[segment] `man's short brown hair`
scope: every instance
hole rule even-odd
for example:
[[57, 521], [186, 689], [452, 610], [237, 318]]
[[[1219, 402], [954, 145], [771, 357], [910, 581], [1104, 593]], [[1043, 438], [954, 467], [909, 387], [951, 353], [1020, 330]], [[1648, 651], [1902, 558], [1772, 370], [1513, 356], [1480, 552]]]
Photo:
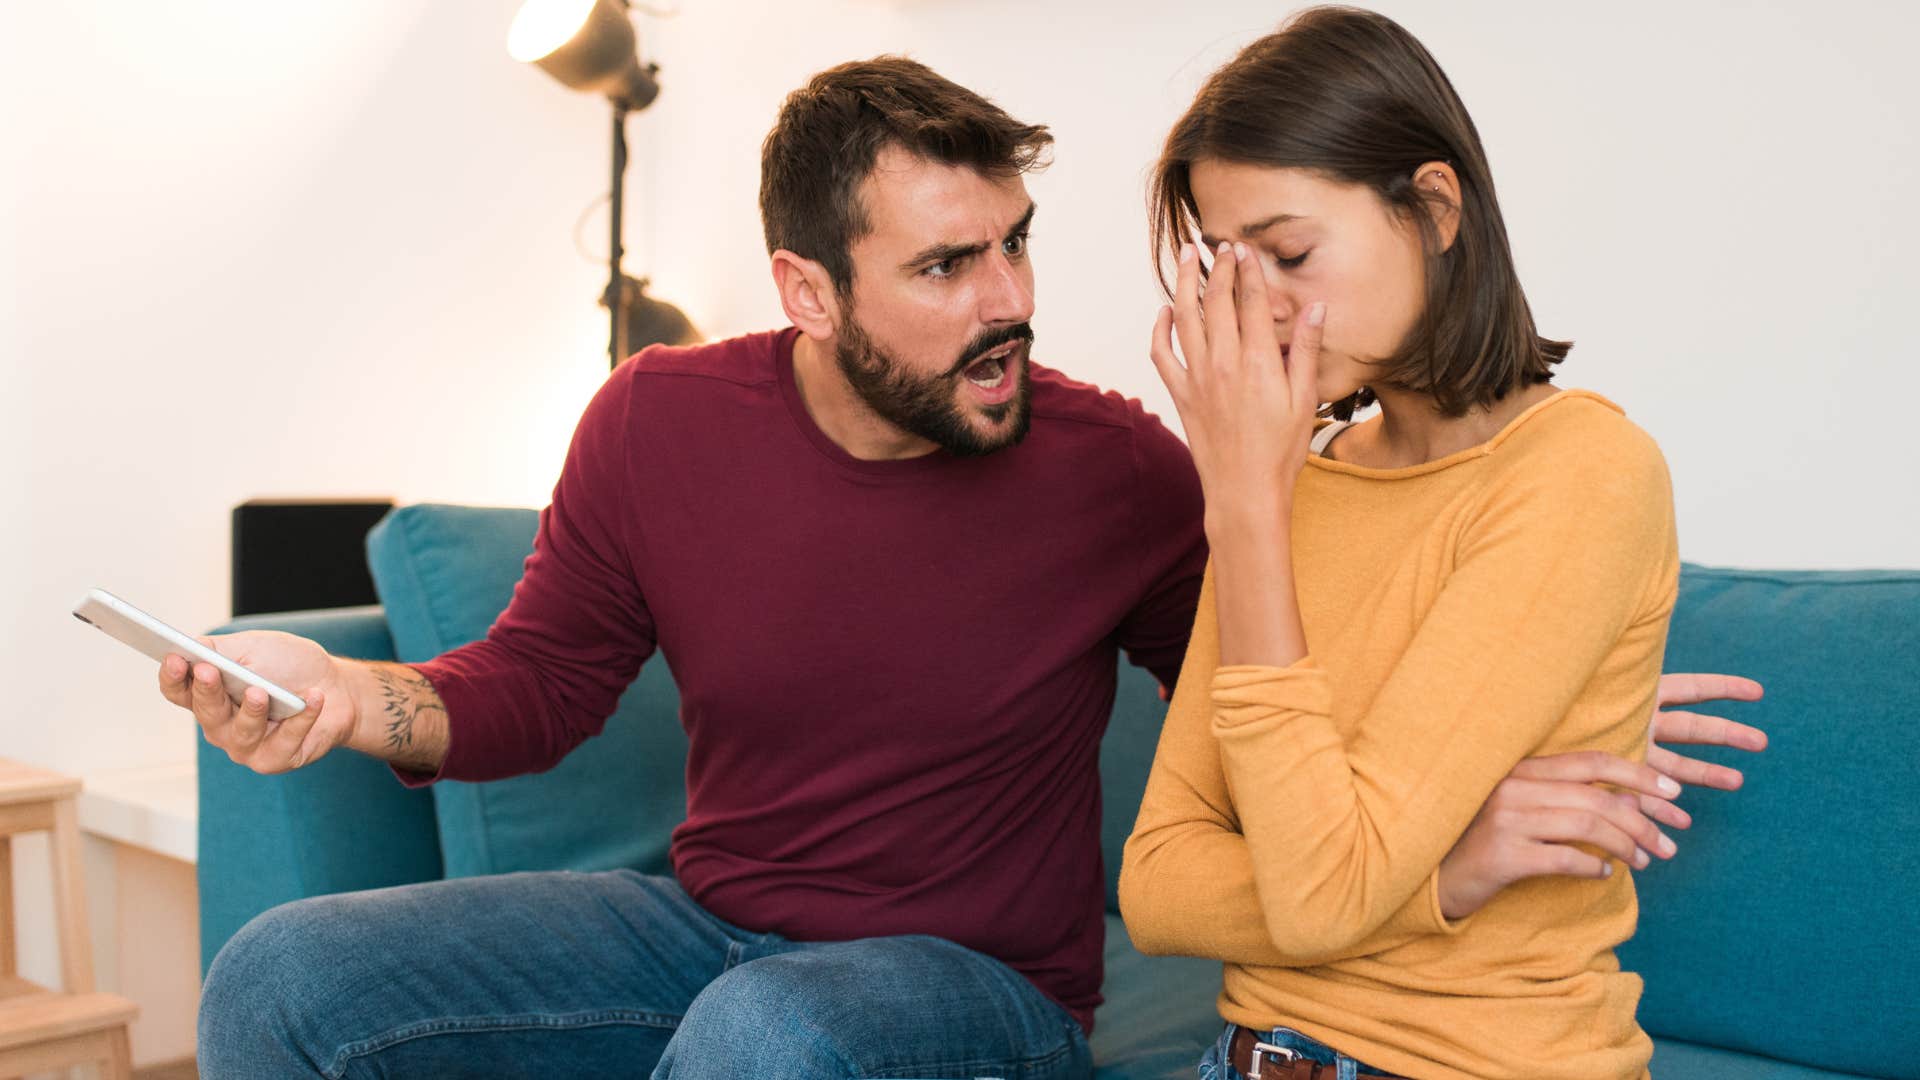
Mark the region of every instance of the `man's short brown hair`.
[[760, 206], [769, 254], [784, 249], [824, 265], [837, 291], [845, 294], [854, 282], [850, 248], [872, 228], [858, 193], [883, 148], [894, 144], [926, 160], [972, 168], [989, 177], [1015, 176], [1042, 167], [1052, 136], [1043, 125], [1023, 124], [983, 97], [942, 77], [921, 63], [896, 55], [827, 68], [787, 98], [762, 147]]

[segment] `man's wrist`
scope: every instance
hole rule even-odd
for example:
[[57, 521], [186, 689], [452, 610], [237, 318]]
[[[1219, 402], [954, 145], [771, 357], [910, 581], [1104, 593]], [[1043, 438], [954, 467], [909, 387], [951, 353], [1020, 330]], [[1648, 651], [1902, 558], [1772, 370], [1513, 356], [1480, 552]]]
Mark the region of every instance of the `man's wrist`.
[[377, 708], [369, 708], [368, 703], [374, 697], [370, 694], [369, 677], [369, 663], [336, 658], [332, 661], [335, 669], [335, 684], [351, 710], [351, 725], [346, 743], [347, 748], [375, 757], [380, 757], [378, 734], [369, 731], [369, 716], [377, 712]]
[[445, 759], [450, 739], [446, 709], [431, 681], [413, 666], [397, 662], [364, 661], [353, 664], [348, 679], [356, 709], [351, 745], [362, 752], [406, 770], [428, 773], [437, 771]]

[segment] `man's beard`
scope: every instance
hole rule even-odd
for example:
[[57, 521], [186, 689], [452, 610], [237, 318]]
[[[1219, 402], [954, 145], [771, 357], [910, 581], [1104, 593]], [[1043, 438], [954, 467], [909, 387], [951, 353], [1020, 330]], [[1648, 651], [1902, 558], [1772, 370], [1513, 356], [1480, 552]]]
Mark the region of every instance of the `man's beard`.
[[[855, 319], [849, 319], [833, 349], [833, 358], [860, 399], [884, 421], [909, 434], [916, 434], [956, 457], [980, 457], [1009, 447], [1026, 438], [1032, 418], [1028, 406], [1033, 384], [1028, 374], [1033, 328], [1025, 323], [976, 335], [952, 366], [938, 375], [919, 375], [879, 348]], [[1029, 342], [1028, 356], [1020, 357], [1020, 387], [1010, 399], [997, 405], [981, 405], [977, 411], [996, 425], [994, 432], [982, 432], [970, 423], [969, 409], [956, 400], [967, 367], [982, 355], [1011, 342]]]
[[[1030, 345], [1034, 335], [1028, 323], [983, 332], [970, 342], [955, 365], [939, 375], [918, 375], [874, 344], [855, 319], [849, 318], [836, 344], [835, 358], [847, 381], [875, 413], [899, 429], [932, 442], [956, 457], [984, 456], [1021, 442], [1030, 428]], [[988, 351], [1014, 341], [1027, 341], [1029, 356], [1020, 359], [1017, 390], [1009, 401], [980, 407], [978, 411], [997, 426], [995, 431], [983, 434], [969, 421], [968, 412], [957, 400], [962, 371]]]

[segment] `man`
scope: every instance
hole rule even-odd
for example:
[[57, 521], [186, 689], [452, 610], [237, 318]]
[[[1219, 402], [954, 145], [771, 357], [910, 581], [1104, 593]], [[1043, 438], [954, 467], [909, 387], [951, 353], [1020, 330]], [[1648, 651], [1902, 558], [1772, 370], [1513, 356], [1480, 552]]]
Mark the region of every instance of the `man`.
[[[418, 666], [339, 660], [290, 635], [236, 634], [217, 645], [310, 701], [304, 714], [272, 727], [258, 699], [235, 711], [211, 675], [170, 657], [160, 683], [235, 760], [266, 773], [299, 767], [342, 744], [389, 761], [407, 784], [495, 778], [547, 768], [598, 728], [656, 647], [671, 660], [690, 740], [687, 822], [674, 833], [674, 879], [628, 873], [507, 875], [300, 901], [260, 916], [229, 943], [210, 970], [202, 1006], [201, 1068], [204, 1075], [654, 1075], [660, 1077], [1086, 1075], [1103, 940], [1097, 745], [1112, 703], [1116, 645], [1170, 686], [1183, 656], [1205, 557], [1198, 483], [1183, 445], [1141, 406], [1032, 365], [1033, 272], [1025, 244], [1034, 209], [1021, 176], [1039, 164], [1051, 137], [916, 63], [888, 58], [829, 69], [789, 98], [764, 146], [761, 204], [774, 280], [793, 329], [688, 349], [652, 349], [620, 367], [586, 410], [512, 603], [485, 639]], [[1544, 761], [1508, 782], [1535, 784], [1606, 830], [1585, 838], [1627, 858], [1659, 841], [1646, 816], [1589, 786], [1598, 779], [1656, 793], [1657, 774], [1626, 761]], [[1491, 814], [1444, 872], [1489, 894], [1530, 869], [1527, 852], [1571, 848]]]

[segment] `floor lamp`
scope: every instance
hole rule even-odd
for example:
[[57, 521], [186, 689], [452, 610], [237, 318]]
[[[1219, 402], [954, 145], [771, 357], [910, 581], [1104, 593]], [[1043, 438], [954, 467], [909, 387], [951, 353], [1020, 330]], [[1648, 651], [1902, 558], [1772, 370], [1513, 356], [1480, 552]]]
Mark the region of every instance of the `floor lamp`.
[[647, 106], [658, 96], [657, 65], [640, 63], [627, 0], [525, 0], [508, 31], [508, 52], [514, 59], [536, 65], [568, 88], [605, 95], [612, 105], [612, 174], [611, 178], [609, 280], [602, 301], [610, 311], [609, 367], [618, 366], [634, 348], [654, 341], [629, 341], [629, 328], [635, 325], [647, 327], [654, 340], [676, 343], [699, 339], [684, 315], [670, 305], [644, 296], [645, 281], [627, 277], [621, 269], [624, 174], [627, 166], [626, 116]]

